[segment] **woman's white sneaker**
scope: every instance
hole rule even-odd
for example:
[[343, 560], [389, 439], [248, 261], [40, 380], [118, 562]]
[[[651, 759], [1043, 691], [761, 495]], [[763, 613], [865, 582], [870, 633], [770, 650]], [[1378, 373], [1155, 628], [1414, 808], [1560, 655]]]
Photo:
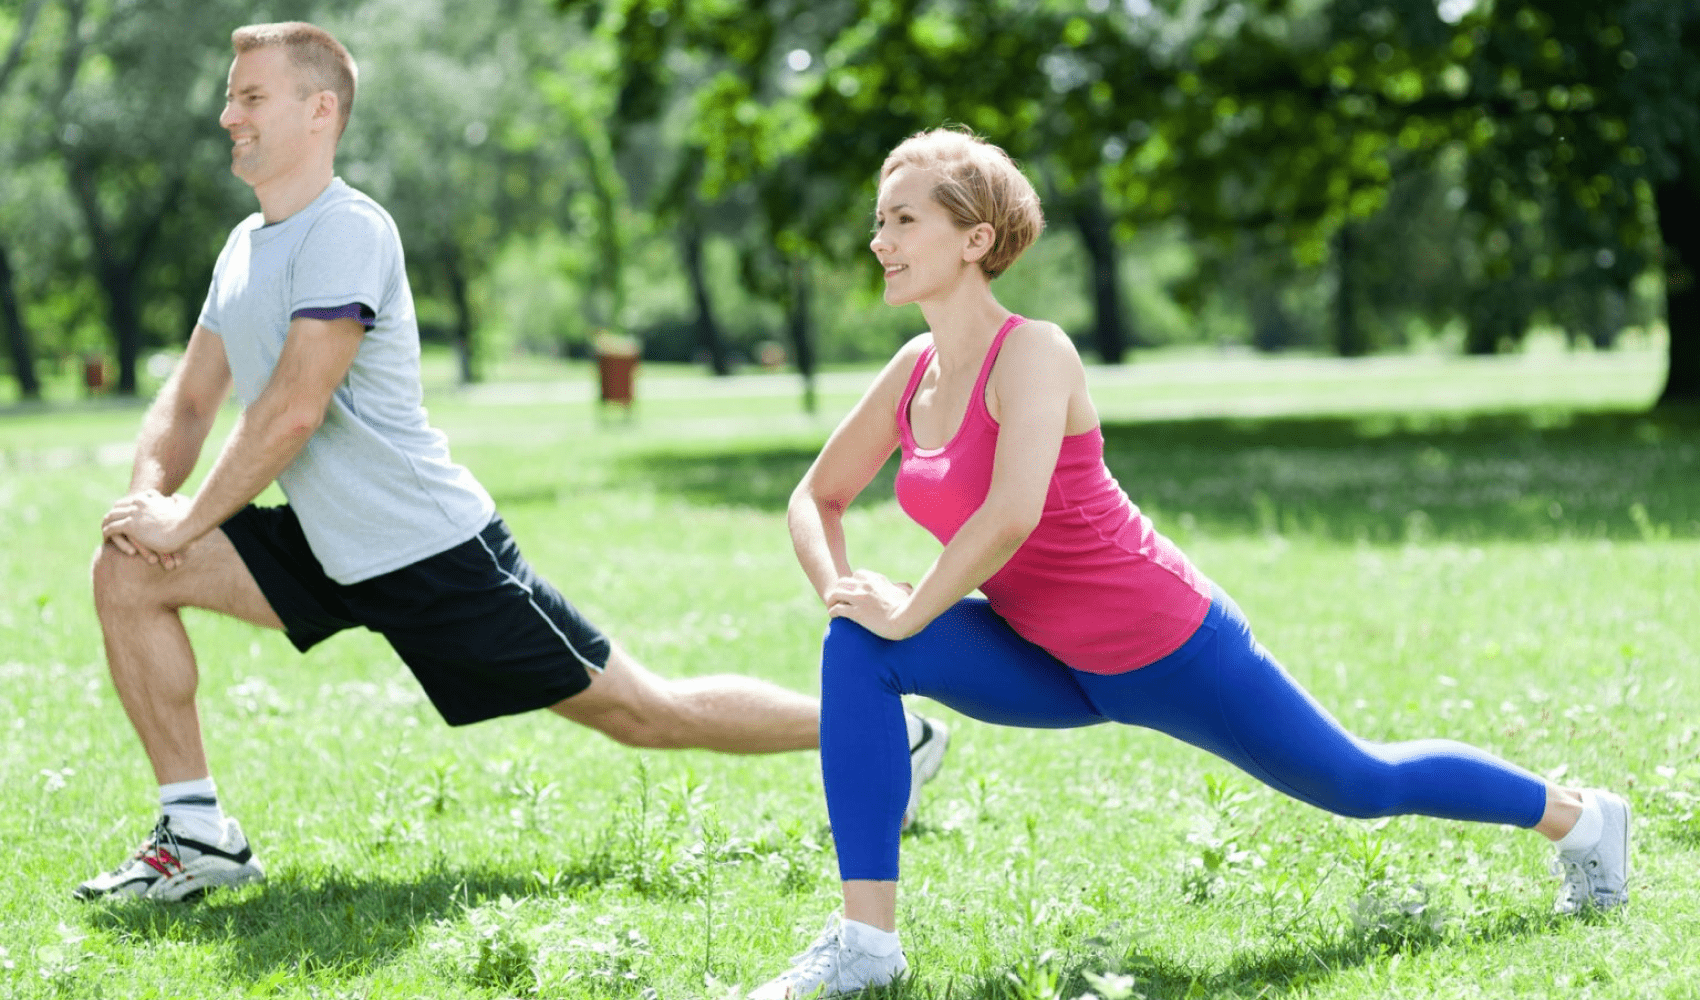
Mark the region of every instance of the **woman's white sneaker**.
[[907, 973], [907, 961], [900, 947], [894, 948], [889, 954], [875, 955], [856, 946], [854, 931], [835, 912], [828, 920], [825, 928], [807, 950], [791, 959], [793, 965], [782, 974], [748, 994], [749, 1000], [812, 1000], [852, 995], [869, 988], [888, 985]]
[[1630, 870], [1630, 807], [1624, 799], [1610, 792], [1593, 790], [1588, 793], [1594, 797], [1601, 811], [1603, 822], [1600, 839], [1591, 847], [1571, 852], [1560, 852], [1553, 866], [1555, 873], [1561, 874], [1564, 880], [1554, 904], [1554, 912], [1571, 915], [1590, 908], [1605, 911], [1627, 902]]
[[936, 776], [941, 768], [950, 737], [949, 729], [940, 722], [911, 713], [906, 713], [906, 723], [909, 737], [912, 777], [909, 795], [901, 823], [901, 829], [908, 829], [917, 816], [922, 786]]

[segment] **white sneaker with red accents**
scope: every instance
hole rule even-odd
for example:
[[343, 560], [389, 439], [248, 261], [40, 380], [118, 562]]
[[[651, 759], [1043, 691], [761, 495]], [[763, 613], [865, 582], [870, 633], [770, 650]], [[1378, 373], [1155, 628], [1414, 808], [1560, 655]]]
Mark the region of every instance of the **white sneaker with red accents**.
[[175, 834], [168, 817], [162, 816], [148, 838], [120, 867], [81, 883], [72, 893], [79, 899], [125, 896], [164, 901], [192, 900], [215, 888], [263, 881], [266, 875], [235, 819], [226, 819], [222, 837], [216, 845]]

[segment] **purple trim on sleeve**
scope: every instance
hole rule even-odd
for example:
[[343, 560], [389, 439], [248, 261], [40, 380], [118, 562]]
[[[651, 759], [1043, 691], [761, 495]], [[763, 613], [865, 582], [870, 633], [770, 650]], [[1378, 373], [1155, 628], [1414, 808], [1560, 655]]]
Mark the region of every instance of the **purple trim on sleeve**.
[[302, 308], [293, 312], [290, 319], [303, 318], [327, 321], [342, 319], [358, 319], [367, 331], [375, 327], [375, 312], [364, 303], [352, 302], [345, 305], [334, 307]]

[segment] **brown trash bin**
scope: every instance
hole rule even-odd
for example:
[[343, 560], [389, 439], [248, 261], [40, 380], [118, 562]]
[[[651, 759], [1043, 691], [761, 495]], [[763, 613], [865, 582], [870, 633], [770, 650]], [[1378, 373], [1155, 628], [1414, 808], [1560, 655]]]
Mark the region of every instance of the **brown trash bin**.
[[626, 355], [599, 355], [597, 359], [600, 387], [600, 400], [604, 403], [614, 403], [630, 406], [634, 400], [634, 376], [639, 357]]
[[634, 338], [602, 332], [594, 337], [593, 344], [597, 365], [599, 385], [599, 410], [613, 404], [623, 407], [629, 419], [635, 399], [635, 374], [641, 358], [641, 351], [638, 343]]
[[92, 395], [104, 391], [106, 383], [105, 359], [99, 352], [89, 352], [82, 357], [82, 372], [85, 389]]

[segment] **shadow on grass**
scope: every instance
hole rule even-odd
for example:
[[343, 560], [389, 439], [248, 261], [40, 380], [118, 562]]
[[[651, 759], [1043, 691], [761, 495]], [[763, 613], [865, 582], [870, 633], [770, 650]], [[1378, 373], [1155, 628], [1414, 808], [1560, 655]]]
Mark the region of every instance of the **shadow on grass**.
[[[1468, 925], [1453, 934], [1427, 933], [1405, 936], [1372, 931], [1353, 932], [1329, 942], [1299, 939], [1271, 948], [1235, 953], [1223, 969], [1195, 969], [1165, 957], [1132, 950], [1119, 961], [1071, 958], [1053, 969], [1056, 997], [1078, 997], [1095, 989], [1085, 975], [1113, 973], [1132, 977], [1132, 995], [1152, 999], [1174, 997], [1269, 997], [1301, 992], [1346, 970], [1386, 960], [1395, 954], [1410, 957], [1450, 947], [1477, 947], [1548, 932], [1562, 919], [1551, 915], [1510, 914]], [[1018, 967], [998, 971], [967, 984], [930, 985], [923, 981], [892, 991], [891, 997], [949, 998], [953, 1000], [1011, 1000], [1024, 994], [1016, 984], [1025, 970]]]
[[[422, 930], [436, 922], [503, 896], [515, 899], [560, 891], [560, 881], [550, 887], [534, 876], [487, 869], [438, 867], [415, 876], [363, 878], [332, 872], [312, 882], [271, 881], [260, 887], [234, 891], [199, 905], [166, 906], [134, 901], [115, 901], [93, 906], [88, 921], [126, 941], [144, 945], [186, 940], [220, 947], [229, 977], [246, 985], [283, 976], [357, 977], [415, 946]], [[575, 887], [595, 881], [594, 875], [566, 874], [566, 881]]]
[[[1229, 535], [1278, 533], [1370, 542], [1540, 540], [1569, 537], [1651, 540], [1700, 537], [1700, 409], [1646, 412], [1443, 414], [1261, 419], [1217, 419], [1105, 424], [1106, 461], [1126, 491], [1168, 533], [1183, 541], [1191, 533]], [[697, 503], [780, 511], [815, 455], [807, 446], [767, 446], [726, 450], [675, 448], [646, 451], [616, 459], [611, 482], [644, 486]], [[863, 495], [876, 501], [891, 497], [892, 461]]]

